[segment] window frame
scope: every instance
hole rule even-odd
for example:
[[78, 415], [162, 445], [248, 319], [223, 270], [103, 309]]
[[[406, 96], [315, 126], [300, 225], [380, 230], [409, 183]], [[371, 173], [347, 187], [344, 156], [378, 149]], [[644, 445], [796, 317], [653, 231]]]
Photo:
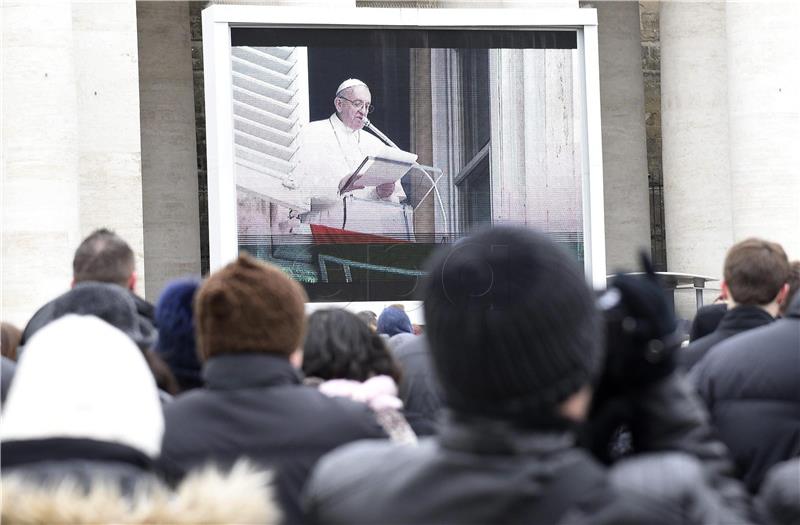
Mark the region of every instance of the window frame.
[[202, 11], [208, 182], [209, 251], [211, 272], [219, 268], [238, 256], [234, 144], [231, 62], [231, 27], [335, 28], [346, 29], [368, 28], [419, 29], [463, 29], [564, 30], [577, 32], [578, 76], [573, 80], [581, 85], [582, 129], [578, 130], [583, 144], [581, 161], [584, 259], [585, 272], [589, 282], [596, 288], [604, 288], [606, 281], [602, 152], [601, 140], [597, 11], [592, 8], [476, 8], [472, 9], [321, 7], [312, 10], [300, 7], [213, 5]]

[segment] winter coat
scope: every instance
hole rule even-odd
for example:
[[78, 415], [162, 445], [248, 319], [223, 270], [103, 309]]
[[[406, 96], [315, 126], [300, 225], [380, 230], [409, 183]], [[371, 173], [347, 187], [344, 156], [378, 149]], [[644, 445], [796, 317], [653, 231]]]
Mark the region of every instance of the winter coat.
[[791, 304], [784, 317], [766, 326], [748, 331], [716, 345], [692, 372], [691, 377], [700, 395], [705, 401], [721, 440], [727, 445], [743, 479], [750, 490], [756, 492], [766, 472], [775, 464], [800, 454], [800, 297]]
[[643, 440], [649, 440], [651, 452], [668, 452], [629, 459], [609, 470], [576, 445], [569, 430], [540, 431], [522, 430], [504, 422], [454, 416], [446, 420], [438, 437], [423, 440], [418, 447], [402, 447], [376, 442], [355, 443], [333, 452], [319, 462], [308, 484], [304, 502], [309, 522], [329, 524], [358, 523], [521, 523], [532, 524], [577, 523], [698, 523], [749, 523], [749, 500], [738, 482], [730, 477], [722, 446], [710, 439], [710, 429], [704, 424], [702, 408], [690, 399], [688, 387], [671, 378], [649, 392], [640, 410], [651, 415]]
[[116, 523], [276, 523], [280, 517], [277, 507], [269, 500], [269, 475], [244, 463], [237, 464], [229, 473], [221, 473], [211, 468], [193, 473], [173, 490], [160, 481], [154, 472], [152, 460], [136, 449], [118, 444], [82, 439], [61, 439], [8, 442], [3, 444], [2, 501], [2, 522], [17, 524], [66, 523], [79, 524]]
[[443, 404], [439, 383], [435, 375], [425, 336], [417, 336], [391, 350], [402, 371], [402, 376], [399, 387], [399, 394], [404, 406], [404, 412], [407, 420], [418, 436], [431, 435], [436, 434], [439, 415]]
[[768, 525], [795, 525], [800, 523], [800, 456], [776, 465], [768, 472], [763, 483], [756, 502], [762, 522]]
[[773, 322], [774, 318], [761, 307], [741, 305], [727, 311], [717, 327], [713, 332], [692, 342], [678, 353], [678, 364], [685, 371], [691, 370], [709, 351], [712, 347], [728, 338], [745, 331], [760, 327]]
[[5, 401], [15, 372], [16, 366], [15, 362], [4, 356], [0, 356], [0, 403], [4, 403]]
[[399, 333], [389, 337], [386, 342], [388, 350], [392, 351], [401, 346], [419, 337], [411, 333]]
[[[188, 481], [174, 495], [160, 484], [154, 464], [161, 450], [164, 419], [155, 382], [141, 351], [128, 335], [94, 316], [67, 314], [47, 324], [32, 337], [20, 359], [3, 413], [0, 429], [2, 464], [3, 523], [157, 523], [208, 520], [223, 522], [274, 518], [274, 510], [269, 507], [269, 492], [264, 474], [254, 477], [246, 472], [241, 484], [233, 479], [205, 482]], [[241, 492], [225, 493], [234, 489]]]
[[366, 405], [340, 398], [331, 398], [310, 387], [301, 385], [300, 376], [284, 356], [252, 353], [214, 356], [206, 362], [203, 373], [207, 386], [183, 394], [165, 408], [166, 427], [162, 450], [162, 460], [166, 468], [175, 474], [211, 462], [226, 466], [241, 457], [251, 458], [257, 465], [274, 468], [277, 497], [288, 523], [302, 521], [299, 502], [301, 490], [312, 467], [323, 454], [341, 445], [358, 439], [387, 437]]
[[391, 377], [384, 375], [379, 375], [362, 382], [344, 379], [336, 379], [325, 381], [320, 378], [313, 377], [304, 379], [304, 384], [316, 387], [321, 392], [331, 397], [342, 397], [367, 404], [374, 412], [376, 420], [393, 442], [403, 444], [416, 445], [418, 440], [416, 435], [404, 416], [402, 411], [403, 403], [397, 396], [397, 385]]

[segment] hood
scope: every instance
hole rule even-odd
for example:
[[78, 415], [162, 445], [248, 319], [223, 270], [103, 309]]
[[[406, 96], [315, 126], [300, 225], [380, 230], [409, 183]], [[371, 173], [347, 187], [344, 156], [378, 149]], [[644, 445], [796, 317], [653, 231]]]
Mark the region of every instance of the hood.
[[127, 335], [97, 317], [69, 314], [46, 325], [32, 337], [18, 363], [3, 411], [0, 441], [44, 439], [60, 437], [92, 439], [122, 444], [138, 450], [151, 457], [159, 456], [164, 426], [163, 416], [155, 381], [141, 352]]
[[400, 333], [408, 333], [413, 334], [413, 330], [412, 325], [408, 316], [403, 310], [395, 307], [387, 307], [380, 315], [377, 322], [377, 332], [380, 334], [385, 334], [391, 337]]
[[212, 523], [216, 524], [277, 523], [281, 517], [271, 497], [270, 477], [266, 472], [256, 470], [245, 462], [239, 462], [226, 474], [210, 468], [190, 474], [174, 491], [156, 482], [144, 485], [131, 497], [123, 496], [118, 487], [99, 477], [86, 493], [78, 484], [67, 479], [47, 487], [37, 486], [16, 475], [4, 476], [2, 482], [2, 522], [20, 524], [61, 523], [83, 524], [112, 523], [142, 524], [163, 523]]

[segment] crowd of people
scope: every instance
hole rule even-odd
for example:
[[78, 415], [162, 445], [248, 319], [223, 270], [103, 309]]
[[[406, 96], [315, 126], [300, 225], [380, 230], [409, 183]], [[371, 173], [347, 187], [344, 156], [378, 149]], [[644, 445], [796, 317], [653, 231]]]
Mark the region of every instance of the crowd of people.
[[724, 259], [720, 303], [699, 310], [687, 346], [657, 277], [646, 261], [640, 275], [617, 275], [601, 293], [590, 289], [575, 259], [541, 232], [503, 225], [480, 231], [435, 252], [421, 288], [425, 325], [413, 325], [400, 304], [379, 312], [323, 309], [307, 315], [305, 289], [278, 268], [244, 255], [203, 279], [185, 278], [169, 283], [154, 306], [137, 296], [134, 254], [124, 240], [106, 228], [93, 232], [75, 251], [72, 288], [41, 307], [22, 330], [2, 323], [2, 407], [0, 433], [3, 523], [487, 523], [798, 524], [800, 514], [800, 262], [791, 263], [781, 246], [755, 237], [733, 245]]

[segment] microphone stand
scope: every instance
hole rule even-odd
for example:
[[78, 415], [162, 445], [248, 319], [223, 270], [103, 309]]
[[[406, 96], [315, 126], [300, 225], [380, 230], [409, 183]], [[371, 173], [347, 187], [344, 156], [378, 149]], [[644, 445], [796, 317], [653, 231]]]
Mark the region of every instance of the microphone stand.
[[[421, 167], [417, 162], [411, 168], [421, 171], [431, 184], [431, 188], [426, 193], [420, 201], [421, 202], [433, 191], [439, 203], [442, 216], [445, 228], [447, 231], [447, 219], [444, 204], [436, 182], [426, 170]], [[378, 138], [387, 145], [396, 149], [401, 149], [375, 126], [371, 122], [368, 118], [364, 118], [364, 127], [373, 133]]]

